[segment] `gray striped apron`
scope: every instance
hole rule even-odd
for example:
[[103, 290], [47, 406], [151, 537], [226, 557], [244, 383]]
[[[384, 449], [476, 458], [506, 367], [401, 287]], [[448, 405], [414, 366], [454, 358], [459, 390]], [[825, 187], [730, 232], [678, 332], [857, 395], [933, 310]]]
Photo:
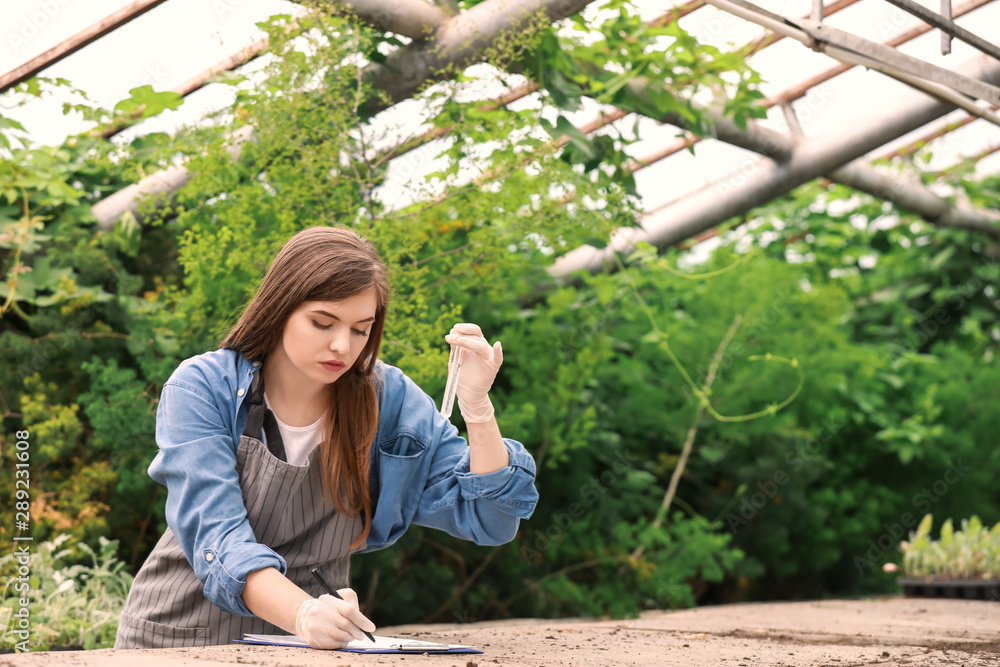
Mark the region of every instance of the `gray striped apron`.
[[[361, 518], [350, 519], [337, 511], [331, 498], [323, 492], [318, 446], [312, 450], [304, 467], [287, 464], [274, 416], [264, 403], [263, 373], [258, 369], [252, 383], [250, 412], [236, 452], [236, 466], [248, 519], [257, 541], [270, 547], [287, 561], [286, 577], [316, 598], [325, 592], [309, 572], [317, 566], [336, 588], [348, 587], [350, 544], [362, 532]], [[254, 616], [239, 616], [222, 611], [204, 596], [202, 585], [171, 531], [168, 527], [136, 575], [121, 616], [114, 649], [163, 648], [226, 644], [246, 633], [286, 634], [285, 630]], [[263, 426], [268, 445], [258, 438]]]

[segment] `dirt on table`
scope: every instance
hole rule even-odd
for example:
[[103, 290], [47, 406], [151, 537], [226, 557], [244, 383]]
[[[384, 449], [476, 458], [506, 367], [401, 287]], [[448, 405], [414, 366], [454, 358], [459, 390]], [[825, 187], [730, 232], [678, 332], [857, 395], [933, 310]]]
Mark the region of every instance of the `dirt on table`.
[[557, 619], [515, 619], [495, 622], [379, 627], [376, 634], [475, 646], [485, 654], [420, 655], [370, 654], [242, 644], [192, 648], [118, 651], [110, 650], [32, 653], [0, 656], [0, 667], [71, 665], [76, 666], [207, 667], [236, 664], [307, 667], [420, 666], [461, 667], [593, 667], [606, 665], [639, 666], [823, 667], [928, 665], [1000, 666], [1000, 602], [893, 597], [872, 599], [723, 605], [678, 611], [652, 611], [630, 620]]

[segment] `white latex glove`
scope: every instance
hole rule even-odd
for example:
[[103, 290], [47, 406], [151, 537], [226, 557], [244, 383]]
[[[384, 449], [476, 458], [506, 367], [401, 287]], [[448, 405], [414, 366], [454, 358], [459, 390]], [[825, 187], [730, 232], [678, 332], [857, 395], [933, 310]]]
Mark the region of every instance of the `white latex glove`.
[[494, 417], [494, 408], [489, 399], [488, 394], [503, 360], [502, 348], [499, 340], [491, 346], [483, 335], [479, 326], [472, 323], [457, 323], [444, 338], [453, 346], [465, 349], [457, 384], [457, 398], [460, 410], [466, 423], [479, 423], [488, 422]]
[[325, 593], [318, 598], [306, 600], [300, 605], [295, 622], [295, 634], [317, 649], [332, 649], [343, 648], [354, 639], [368, 641], [362, 630], [373, 632], [376, 626], [361, 613], [356, 593], [350, 587], [336, 591], [345, 599], [341, 600]]

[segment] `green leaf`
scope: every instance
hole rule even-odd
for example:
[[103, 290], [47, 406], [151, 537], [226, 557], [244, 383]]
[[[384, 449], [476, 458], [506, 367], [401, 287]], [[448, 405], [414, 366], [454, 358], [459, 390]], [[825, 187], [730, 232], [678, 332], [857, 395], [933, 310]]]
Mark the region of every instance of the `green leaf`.
[[929, 283], [920, 283], [909, 287], [904, 290], [902, 295], [903, 299], [908, 300], [921, 296], [931, 291], [934, 286]]
[[880, 373], [878, 377], [897, 390], [902, 389], [905, 384], [904, 379], [897, 375], [888, 373]]
[[12, 128], [17, 130], [26, 131], [23, 125], [19, 122], [13, 119], [2, 116], [0, 116], [0, 130]]
[[167, 109], [175, 110], [183, 103], [184, 99], [180, 94], [171, 91], [155, 92], [150, 84], [130, 89], [131, 97], [121, 101], [113, 107], [115, 111], [124, 114], [130, 114], [141, 110], [140, 117], [144, 119], [158, 114]]
[[944, 546], [947, 546], [951, 544], [954, 538], [954, 531], [951, 518], [947, 518], [942, 525], [941, 530], [941, 541]]
[[141, 235], [141, 227], [135, 217], [130, 210], [126, 210], [116, 222], [113, 232], [113, 238], [118, 242], [119, 246], [126, 255], [130, 257], [135, 257], [138, 252]]
[[725, 458], [728, 451], [727, 448], [721, 447], [705, 446], [698, 449], [699, 455], [710, 463], [715, 464], [719, 463]]
[[593, 159], [596, 155], [590, 139], [580, 130], [571, 123], [564, 116], [560, 115], [555, 126], [555, 132], [556, 136], [566, 135], [570, 143], [576, 150], [581, 152], [587, 160]]
[[929, 513], [924, 516], [918, 526], [915, 537], [918, 538], [928, 536], [931, 530], [933, 519], [933, 515]]
[[38, 77], [33, 77], [22, 84], [19, 88], [23, 87], [24, 92], [30, 95], [37, 97], [41, 97], [41, 82]]
[[46, 190], [54, 197], [75, 202], [83, 196], [82, 192], [61, 181], [52, 181], [46, 186]]
[[661, 332], [657, 330], [652, 330], [643, 335], [640, 339], [644, 342], [653, 343], [655, 344], [660, 342], [664, 338]]
[[606, 281], [599, 284], [596, 291], [597, 293], [599, 303], [606, 305], [614, 301], [618, 293], [618, 285], [612, 281]]
[[658, 252], [656, 247], [645, 241], [636, 242], [636, 249], [628, 256], [627, 260], [629, 263], [636, 262], [647, 264], [655, 262], [658, 258]]
[[949, 246], [934, 256], [931, 260], [929, 264], [930, 269], [935, 271], [940, 269], [947, 261], [953, 257], [956, 251], [956, 246]]
[[548, 69], [545, 74], [545, 88], [556, 107], [566, 111], [578, 111], [581, 107], [582, 90], [577, 85], [567, 79], [558, 71], [554, 69]]

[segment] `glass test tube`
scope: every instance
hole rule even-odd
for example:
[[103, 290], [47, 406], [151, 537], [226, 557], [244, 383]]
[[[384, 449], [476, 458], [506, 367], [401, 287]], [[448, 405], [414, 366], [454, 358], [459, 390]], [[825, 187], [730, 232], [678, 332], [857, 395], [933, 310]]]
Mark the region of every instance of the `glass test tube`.
[[442, 416], [449, 419], [452, 413], [457, 391], [457, 386], [459, 373], [464, 352], [464, 348], [460, 347], [456, 350], [454, 346], [451, 348], [448, 365], [449, 370], [444, 397], [442, 401], [441, 412]]

